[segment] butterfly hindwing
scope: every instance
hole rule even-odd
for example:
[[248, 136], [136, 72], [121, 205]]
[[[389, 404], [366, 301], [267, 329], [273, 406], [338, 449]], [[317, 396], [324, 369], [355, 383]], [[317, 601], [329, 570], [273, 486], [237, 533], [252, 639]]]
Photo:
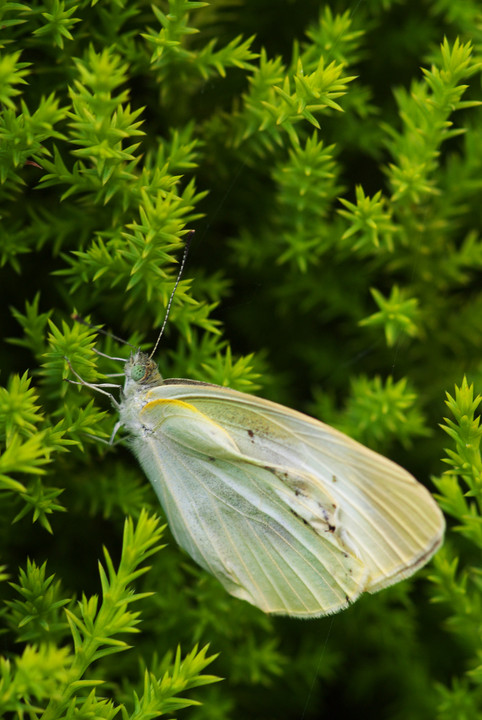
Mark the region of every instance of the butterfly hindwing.
[[162, 387], [151, 391], [146, 405], [140, 414], [144, 430], [143, 439], [134, 440], [134, 449], [161, 502], [176, 540], [196, 561], [219, 579], [230, 593], [254, 604], [267, 612], [288, 614], [308, 617], [337, 611], [356, 598], [363, 588], [366, 570], [335, 528], [336, 506], [329, 493], [318, 492], [316, 501], [305, 497], [301, 489], [308, 480], [294, 468], [282, 467], [264, 457], [263, 461], [238, 450], [236, 438], [186, 400], [160, 398]]

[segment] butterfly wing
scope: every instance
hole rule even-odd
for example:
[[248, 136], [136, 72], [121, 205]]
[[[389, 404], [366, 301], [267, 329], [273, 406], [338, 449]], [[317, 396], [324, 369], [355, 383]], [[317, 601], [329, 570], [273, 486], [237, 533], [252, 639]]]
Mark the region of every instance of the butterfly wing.
[[402, 468], [324, 424], [274, 403], [214, 385], [171, 380], [147, 392], [140, 415], [142, 431], [134, 439], [134, 449], [159, 497], [176, 540], [198, 563], [217, 577], [229, 592], [269, 612], [309, 617], [338, 611], [364, 591], [374, 592], [409, 575], [424, 564], [440, 545], [444, 527], [442, 514], [427, 490]]

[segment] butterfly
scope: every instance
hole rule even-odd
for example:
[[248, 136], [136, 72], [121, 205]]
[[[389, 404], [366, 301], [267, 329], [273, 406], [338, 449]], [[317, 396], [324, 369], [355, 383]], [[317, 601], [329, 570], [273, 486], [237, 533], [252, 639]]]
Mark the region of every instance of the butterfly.
[[159, 498], [176, 541], [198, 564], [215, 576], [229, 593], [269, 613], [309, 618], [337, 612], [366, 592], [372, 593], [408, 577], [425, 564], [441, 545], [444, 529], [444, 516], [429, 491], [400, 466], [317, 420], [273, 402], [224, 387], [185, 379], [162, 379], [156, 364], [147, 354], [137, 350], [125, 364], [125, 383], [119, 408], [120, 424], [129, 433], [131, 446]]

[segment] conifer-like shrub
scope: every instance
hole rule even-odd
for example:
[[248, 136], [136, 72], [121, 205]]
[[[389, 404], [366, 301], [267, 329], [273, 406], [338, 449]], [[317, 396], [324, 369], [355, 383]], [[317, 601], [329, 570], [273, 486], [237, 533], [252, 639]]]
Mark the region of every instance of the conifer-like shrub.
[[[311, 720], [329, 718], [476, 720], [482, 716], [482, 467], [478, 413], [482, 380], [482, 110], [480, 106], [482, 25], [478, 0], [362, 0], [358, 3], [275, 0], [35, 0], [0, 3], [0, 291], [2, 298], [0, 417], [0, 716], [25, 719], [106, 718], [149, 720], [164, 714], [194, 720]], [[259, 394], [320, 418], [403, 465], [435, 494], [449, 521], [445, 544], [425, 570], [385, 591], [364, 597], [340, 615], [304, 622], [270, 616], [230, 596], [175, 545], [150, 485], [119, 434], [114, 445], [107, 443], [117, 419], [108, 399], [72, 382], [72, 368], [88, 383], [123, 381], [105, 378], [123, 368], [95, 351], [126, 358], [130, 350], [112, 335], [151, 349], [166, 312], [188, 231], [196, 232], [157, 356], [163, 376], [193, 378]], [[72, 318], [73, 312], [113, 334], [104, 335]]]

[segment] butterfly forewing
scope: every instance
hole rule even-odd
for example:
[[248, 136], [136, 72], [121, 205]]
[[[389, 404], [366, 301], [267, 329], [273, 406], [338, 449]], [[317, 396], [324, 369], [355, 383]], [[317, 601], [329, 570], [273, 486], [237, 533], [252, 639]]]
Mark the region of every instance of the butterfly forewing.
[[324, 424], [282, 406], [225, 388], [191, 381], [171, 380], [150, 389], [140, 387], [126, 396], [121, 411], [121, 420], [133, 436], [133, 448], [158, 495], [177, 542], [201, 565], [218, 578], [229, 592], [269, 612], [309, 617], [338, 611], [364, 591], [373, 592], [411, 574], [428, 560], [440, 544], [444, 527], [443, 516], [428, 491], [403, 469]]

